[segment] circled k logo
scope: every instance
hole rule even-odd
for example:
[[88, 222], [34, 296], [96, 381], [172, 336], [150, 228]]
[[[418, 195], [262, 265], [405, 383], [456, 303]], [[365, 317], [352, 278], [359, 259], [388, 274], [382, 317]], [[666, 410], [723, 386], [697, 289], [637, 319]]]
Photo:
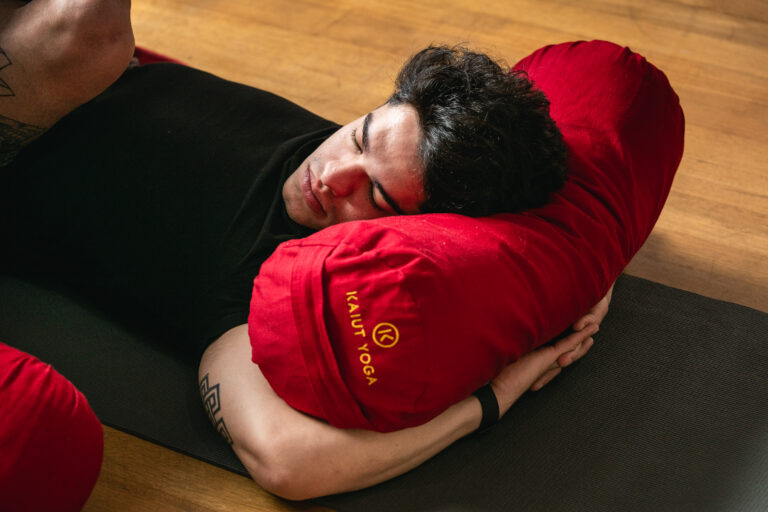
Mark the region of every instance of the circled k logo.
[[372, 337], [374, 342], [379, 346], [383, 348], [392, 348], [399, 340], [399, 333], [397, 329], [392, 323], [383, 322], [378, 324], [374, 327]]

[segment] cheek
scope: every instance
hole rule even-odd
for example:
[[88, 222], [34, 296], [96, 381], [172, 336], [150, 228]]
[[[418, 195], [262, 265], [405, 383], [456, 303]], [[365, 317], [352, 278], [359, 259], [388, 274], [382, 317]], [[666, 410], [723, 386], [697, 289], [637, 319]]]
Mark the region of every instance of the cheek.
[[327, 155], [334, 155], [339, 153], [339, 151], [343, 149], [343, 133], [344, 128], [341, 128], [322, 143], [312, 153], [309, 158], [323, 159]]
[[370, 202], [369, 192], [365, 191], [364, 193], [357, 194], [353, 197], [348, 197], [337, 205], [336, 212], [336, 218], [338, 222], [344, 222], [358, 220], [365, 220], [383, 217], [387, 215], [374, 207]]

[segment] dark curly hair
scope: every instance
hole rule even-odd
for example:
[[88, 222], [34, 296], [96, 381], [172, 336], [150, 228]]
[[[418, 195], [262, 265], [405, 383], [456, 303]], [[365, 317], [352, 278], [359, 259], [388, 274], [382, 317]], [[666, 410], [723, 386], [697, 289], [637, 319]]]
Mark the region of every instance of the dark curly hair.
[[507, 70], [486, 55], [470, 51], [464, 47], [430, 46], [416, 54], [404, 64], [395, 82], [395, 91], [387, 101], [389, 105], [410, 104], [418, 113], [423, 138], [419, 150], [424, 169], [425, 202], [420, 206], [423, 213], [448, 212], [474, 216], [488, 215], [501, 212], [514, 212], [544, 205], [552, 193], [561, 187], [565, 180], [567, 151], [560, 132], [549, 114], [549, 102], [543, 93], [534, 88], [526, 73]]

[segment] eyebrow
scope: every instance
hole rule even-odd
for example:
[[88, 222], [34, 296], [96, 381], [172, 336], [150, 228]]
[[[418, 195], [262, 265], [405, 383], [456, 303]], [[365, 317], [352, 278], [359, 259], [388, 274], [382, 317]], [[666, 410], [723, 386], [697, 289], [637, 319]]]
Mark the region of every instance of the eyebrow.
[[368, 134], [369, 126], [373, 116], [373, 112], [370, 112], [365, 116], [362, 131], [362, 142], [363, 150], [367, 152], [369, 149], [369, 141]]
[[[388, 194], [377, 180], [372, 180], [373, 186], [377, 189], [384, 199], [387, 204], [399, 215], [405, 215], [404, 211], [396, 201]], [[369, 136], [368, 138], [369, 127], [373, 117], [373, 112], [369, 112], [364, 119], [362, 131], [362, 145], [365, 152], [369, 152]]]

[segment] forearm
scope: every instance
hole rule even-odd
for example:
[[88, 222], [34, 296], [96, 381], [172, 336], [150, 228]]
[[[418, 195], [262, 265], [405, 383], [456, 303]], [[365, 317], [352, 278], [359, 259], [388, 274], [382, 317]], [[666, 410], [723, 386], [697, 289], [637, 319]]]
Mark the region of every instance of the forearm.
[[[339, 429], [294, 410], [275, 394], [256, 366], [250, 360], [250, 346], [245, 329], [237, 328], [224, 336], [207, 351], [200, 368], [201, 380], [207, 378], [207, 389], [217, 384], [221, 406], [215, 421], [222, 420], [233, 442], [233, 448], [256, 482], [272, 492], [291, 499], [301, 499], [362, 488], [384, 481], [414, 468], [458, 439], [474, 431], [480, 423], [481, 411], [478, 401], [473, 397], [461, 401], [430, 422], [417, 427], [384, 434], [371, 431]], [[248, 389], [247, 397], [241, 392]]]
[[[283, 430], [280, 441], [263, 439], [258, 445], [233, 445], [234, 450], [252, 475], [255, 481], [274, 493], [290, 499], [302, 499], [365, 488], [398, 476], [416, 467], [441, 451], [460, 438], [474, 431], [480, 423], [480, 406], [476, 399], [471, 397], [455, 405], [433, 420], [421, 426], [384, 434], [372, 431], [339, 429], [308, 416], [279, 415], [265, 421], [269, 422], [281, 418]], [[267, 447], [273, 460], [264, 460], [263, 447]], [[277, 423], [265, 429], [280, 428]]]

